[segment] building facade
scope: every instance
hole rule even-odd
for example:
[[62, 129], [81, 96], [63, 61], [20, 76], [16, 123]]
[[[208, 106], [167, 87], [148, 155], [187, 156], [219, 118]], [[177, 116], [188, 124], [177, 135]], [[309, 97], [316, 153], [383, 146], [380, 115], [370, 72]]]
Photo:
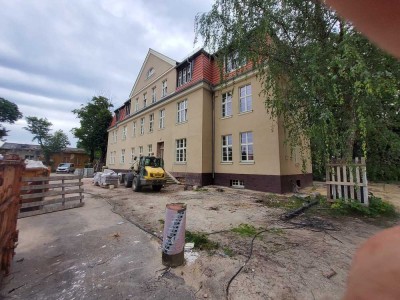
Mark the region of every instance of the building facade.
[[294, 184], [304, 186], [312, 183], [311, 165], [306, 165], [306, 173], [302, 172], [300, 158], [290, 152], [284, 142], [285, 137], [282, 124], [270, 118], [265, 108], [260, 84], [250, 63], [239, 66], [231, 62], [226, 66], [224, 75], [221, 73], [214, 58], [203, 50], [198, 51], [181, 62], [177, 62], [155, 51], [150, 48], [132, 90], [128, 101], [116, 110], [109, 131], [107, 158], [108, 167], [117, 171], [125, 171], [129, 169], [135, 156], [152, 155], [163, 157], [166, 171], [188, 184], [205, 186], [212, 184], [280, 193], [292, 191]]
[[[66, 148], [62, 151], [51, 155], [50, 159], [52, 171], [54, 171], [60, 163], [74, 163], [75, 168], [84, 168], [85, 163], [89, 162], [89, 157], [84, 149], [76, 148]], [[44, 159], [43, 151], [39, 145], [24, 144], [14, 143], [9, 143], [5, 142], [0, 148], [0, 154], [6, 155], [7, 154], [15, 154], [24, 159], [43, 161]]]

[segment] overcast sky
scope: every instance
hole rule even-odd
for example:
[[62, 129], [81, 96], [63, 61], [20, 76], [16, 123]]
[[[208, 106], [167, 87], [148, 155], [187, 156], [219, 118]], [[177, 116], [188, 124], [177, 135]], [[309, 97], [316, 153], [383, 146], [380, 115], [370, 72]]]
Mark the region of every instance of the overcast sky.
[[[194, 45], [194, 20], [196, 13], [210, 11], [213, 0], [187, 0], [172, 1], [151, 0], [145, 1], [133, 0], [0, 0], [0, 97], [16, 103], [24, 116], [46, 117], [52, 122], [54, 131], [60, 129], [67, 133], [71, 142], [71, 146], [75, 146], [76, 141], [70, 132], [71, 128], [79, 126], [79, 122], [71, 111], [86, 103], [95, 95], [107, 96], [117, 108], [126, 101], [149, 48], [153, 49], [179, 61], [201, 45]], [[21, 127], [27, 126], [25, 120], [21, 119], [14, 124], [3, 124], [10, 131], [6, 142], [32, 143], [32, 135]]]

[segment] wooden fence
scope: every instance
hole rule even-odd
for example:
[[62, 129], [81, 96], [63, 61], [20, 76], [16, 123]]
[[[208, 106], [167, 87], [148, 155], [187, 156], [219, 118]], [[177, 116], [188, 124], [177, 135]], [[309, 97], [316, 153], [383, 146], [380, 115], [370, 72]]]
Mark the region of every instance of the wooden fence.
[[84, 192], [83, 187], [82, 176], [51, 176], [49, 177], [26, 177], [22, 178], [23, 185], [21, 188], [21, 209], [18, 217], [20, 218], [62, 210], [80, 207], [84, 205], [82, 192]]
[[5, 159], [0, 159], [0, 287], [3, 275], [7, 275], [10, 271], [10, 267], [12, 259], [15, 253], [15, 248], [18, 240], [17, 219], [19, 209], [21, 177], [25, 167], [25, 165], [22, 159], [15, 155], [8, 155], [3, 158]]
[[342, 199], [346, 200], [350, 199], [357, 200], [363, 204], [367, 205], [369, 204], [368, 197], [368, 184], [366, 172], [365, 158], [355, 158], [354, 163], [348, 164], [341, 162], [334, 162], [327, 164], [326, 171], [327, 196], [328, 200], [333, 200]]

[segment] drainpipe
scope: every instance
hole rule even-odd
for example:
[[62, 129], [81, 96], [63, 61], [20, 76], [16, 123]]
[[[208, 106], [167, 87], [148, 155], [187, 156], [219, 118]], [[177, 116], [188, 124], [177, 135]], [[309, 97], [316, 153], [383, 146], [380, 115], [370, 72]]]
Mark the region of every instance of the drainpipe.
[[211, 87], [212, 97], [212, 175], [213, 183], [214, 185], [215, 173], [215, 93]]

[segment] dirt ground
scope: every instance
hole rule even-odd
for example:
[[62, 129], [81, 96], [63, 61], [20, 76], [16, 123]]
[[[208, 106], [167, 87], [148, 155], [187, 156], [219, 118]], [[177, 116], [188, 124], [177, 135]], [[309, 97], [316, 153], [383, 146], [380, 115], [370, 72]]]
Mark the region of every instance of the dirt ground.
[[[211, 240], [219, 243], [219, 249], [211, 252], [200, 251], [197, 260], [172, 270], [175, 274], [184, 278], [185, 282], [195, 288], [197, 298], [220, 299], [225, 297], [228, 282], [249, 256], [251, 237], [242, 236], [230, 230], [242, 224], [253, 225], [257, 230], [268, 229], [265, 233], [259, 235], [255, 240], [251, 258], [242, 271], [231, 283], [229, 291], [229, 299], [339, 299], [343, 297], [347, 275], [353, 255], [358, 246], [370, 236], [388, 226], [400, 224], [399, 220], [388, 222], [376, 222], [366, 219], [329, 215], [316, 207], [306, 214], [292, 220], [297, 223], [309, 222], [313, 227], [299, 227], [292, 223], [281, 221], [279, 217], [286, 211], [282, 208], [265, 205], [264, 199], [276, 196], [254, 191], [233, 189], [224, 187], [222, 193], [218, 187], [211, 186], [196, 190], [185, 191], [183, 186], [177, 185], [168, 186], [159, 193], [147, 190], [137, 193], [122, 186], [114, 189], [105, 189], [91, 185], [90, 179], [85, 179], [85, 192], [101, 197], [113, 205], [113, 210], [127, 219], [139, 224], [157, 235], [162, 236], [163, 222], [165, 215], [165, 204], [173, 202], [182, 202], [187, 204], [187, 231], [207, 233]], [[370, 191], [400, 207], [400, 187], [395, 185], [372, 184]], [[312, 187], [303, 190], [307, 192], [317, 191], [324, 195], [325, 188], [322, 183], [317, 183]]]

